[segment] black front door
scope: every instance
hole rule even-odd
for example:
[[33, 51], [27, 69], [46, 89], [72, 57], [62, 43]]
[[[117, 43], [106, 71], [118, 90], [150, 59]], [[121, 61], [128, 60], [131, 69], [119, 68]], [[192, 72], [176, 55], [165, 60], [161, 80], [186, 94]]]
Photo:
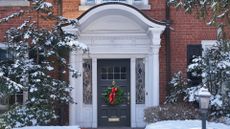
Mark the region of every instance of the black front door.
[[[130, 60], [128, 59], [99, 59], [97, 64], [98, 64], [97, 72], [98, 82], [98, 126], [103, 127], [107, 126], [120, 127], [126, 127], [130, 126]], [[109, 104], [108, 101], [106, 103], [105, 97], [103, 93], [108, 87], [112, 86], [113, 80], [117, 86], [124, 91], [124, 93], [121, 98], [122, 98], [122, 101], [118, 104]]]

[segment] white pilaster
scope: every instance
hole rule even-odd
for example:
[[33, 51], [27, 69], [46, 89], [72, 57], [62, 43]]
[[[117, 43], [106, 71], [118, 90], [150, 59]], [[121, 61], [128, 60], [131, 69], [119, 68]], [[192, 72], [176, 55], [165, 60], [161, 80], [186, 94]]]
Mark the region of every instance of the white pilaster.
[[[75, 111], [76, 109], [76, 104], [70, 104], [69, 107], [69, 125], [76, 125], [76, 119], [77, 121], [76, 116], [77, 112]], [[74, 78], [72, 77], [72, 73], [70, 73], [69, 76], [70, 84], [73, 88], [73, 90], [71, 92], [71, 97], [72, 97], [74, 102], [77, 102], [76, 97], [77, 90], [76, 89], [76, 78]], [[76, 64], [75, 66], [76, 60], [76, 52], [74, 51], [72, 52], [70, 52], [70, 57], [69, 61], [71, 66], [74, 68], [76, 68]]]
[[159, 81], [159, 52], [160, 46], [153, 46], [152, 51], [153, 57], [152, 55], [153, 66], [152, 70], [153, 76], [152, 83], [153, 81], [153, 89], [152, 87], [153, 93], [153, 101], [152, 106], [158, 106], [159, 104], [160, 97], [159, 94], [160, 96], [159, 91], [160, 93], [159, 88], [159, 84], [160, 86]]
[[131, 74], [131, 87], [130, 85], [131, 95], [130, 93], [131, 97], [130, 95], [131, 101], [131, 127], [136, 127], [136, 75], [135, 71], [137, 70], [135, 70], [136, 64], [136, 58], [131, 58], [131, 63], [130, 61], [131, 70], [130, 68]]
[[79, 113], [77, 115], [79, 123], [80, 123], [84, 122], [83, 117], [84, 114], [82, 113], [83, 111], [83, 107], [82, 109], [83, 105], [83, 75], [82, 77], [83, 71], [83, 63], [82, 52], [78, 52], [76, 57], [74, 58], [77, 58], [77, 62], [76, 65], [78, 69], [81, 74], [82, 75], [78, 77], [76, 81], [77, 84], [79, 84], [75, 86], [79, 88], [76, 88], [76, 92], [75, 93], [77, 96], [77, 108], [74, 110], [77, 111], [78, 109]]
[[145, 78], [146, 76], [145, 81], [145, 97], [146, 95], [145, 100], [145, 107], [150, 107], [152, 104], [151, 105], [152, 101], [152, 97], [153, 99], [152, 92], [152, 75], [153, 77], [152, 72], [153, 62], [151, 56], [153, 55], [149, 54], [147, 58], [146, 56], [146, 61], [145, 66], [146, 70], [145, 71]]
[[97, 127], [97, 58], [93, 58], [92, 61], [92, 91], [93, 89], [92, 93], [93, 99], [93, 104], [92, 102], [93, 106], [93, 115], [92, 113], [93, 118], [92, 127], [95, 128]]
[[161, 28], [149, 28], [151, 40], [152, 43], [149, 55], [149, 72], [150, 70], [149, 79], [150, 79], [149, 82], [150, 83], [149, 87], [148, 87], [151, 93], [150, 97], [149, 95], [151, 101], [149, 106], [157, 106], [159, 105], [160, 97], [160, 93], [159, 95], [160, 90], [159, 77], [159, 50], [161, 46], [160, 44], [161, 40], [160, 36], [163, 31], [163, 29]]

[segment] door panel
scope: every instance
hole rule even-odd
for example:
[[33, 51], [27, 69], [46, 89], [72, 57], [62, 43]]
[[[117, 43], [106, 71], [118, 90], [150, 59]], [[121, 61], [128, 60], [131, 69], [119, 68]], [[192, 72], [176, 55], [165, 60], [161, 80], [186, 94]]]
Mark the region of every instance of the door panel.
[[[98, 126], [113, 126], [121, 127], [130, 126], [130, 60], [128, 59], [99, 59], [98, 62], [98, 66], [97, 70], [98, 76], [97, 74], [98, 80]], [[123, 100], [121, 104], [117, 105], [110, 105], [106, 103], [105, 102], [104, 98], [103, 93], [105, 89], [111, 86], [113, 81], [115, 81], [116, 85], [120, 87], [124, 92]]]

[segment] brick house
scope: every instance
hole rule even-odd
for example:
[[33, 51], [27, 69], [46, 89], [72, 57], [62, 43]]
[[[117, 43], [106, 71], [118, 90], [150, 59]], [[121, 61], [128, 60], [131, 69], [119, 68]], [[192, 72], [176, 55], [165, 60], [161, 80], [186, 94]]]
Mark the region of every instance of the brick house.
[[[89, 54], [85, 55], [81, 53], [72, 52], [69, 57], [71, 65], [82, 71], [82, 76], [76, 79], [71, 78], [71, 74], [68, 79], [74, 89], [71, 95], [78, 104], [71, 104], [66, 108], [60, 109], [60, 114], [64, 114], [62, 120], [59, 121], [63, 124], [78, 125], [82, 127], [115, 126], [144, 127], [146, 123], [144, 121], [144, 109], [151, 106], [157, 106], [164, 101], [167, 91], [167, 84], [172, 74], [180, 70], [186, 72], [187, 65], [194, 54], [201, 54], [201, 47], [204, 47], [216, 40], [216, 28], [207, 26], [205, 21], [197, 20], [194, 14], [190, 15], [186, 14], [182, 11], [167, 7], [165, 0], [65, 0], [50, 0], [55, 5], [55, 12], [65, 17], [79, 20], [80, 27], [66, 26], [64, 30], [72, 33], [79, 34], [79, 40], [87, 44], [90, 50]], [[118, 106], [109, 106], [105, 104], [102, 97], [102, 93], [106, 87], [111, 85], [114, 80], [125, 92], [126, 102]], [[29, 2], [25, 0], [0, 0], [0, 19], [23, 8], [30, 6]], [[0, 59], [4, 58], [4, 41], [5, 30], [23, 21], [23, 19], [17, 19], [0, 25], [0, 54]], [[23, 93], [13, 97], [15, 101], [23, 101]], [[52, 24], [45, 21], [39, 21], [42, 26], [48, 26]], [[4, 104], [0, 104], [0, 110], [5, 108]], [[21, 96], [19, 100], [18, 96]]]

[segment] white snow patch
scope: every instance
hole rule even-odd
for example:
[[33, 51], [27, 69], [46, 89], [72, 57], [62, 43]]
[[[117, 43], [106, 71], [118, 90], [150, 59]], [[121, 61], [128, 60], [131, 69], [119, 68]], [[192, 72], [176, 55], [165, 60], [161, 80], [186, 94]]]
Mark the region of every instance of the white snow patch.
[[[172, 121], [174, 120], [171, 120], [167, 121], [162, 121], [154, 123], [147, 125], [145, 129], [201, 129], [201, 120], [178, 120]], [[230, 129], [230, 126], [228, 125], [223, 124], [221, 123], [207, 122], [207, 129]]]
[[201, 96], [211, 96], [211, 94], [208, 90], [208, 89], [203, 87], [199, 90], [198, 95]]
[[214, 106], [222, 107], [223, 103], [222, 98], [218, 93], [216, 96], [212, 96], [211, 99], [211, 105], [216, 105]]
[[40, 8], [52, 8], [53, 6], [51, 3], [47, 2], [43, 2], [40, 6]]
[[51, 66], [47, 66], [47, 70], [50, 71], [54, 70], [55, 69]]
[[31, 126], [30, 127], [16, 128], [13, 129], [80, 129], [80, 127], [78, 126]]
[[0, 77], [1, 77], [5, 74], [3, 72], [0, 72]]

